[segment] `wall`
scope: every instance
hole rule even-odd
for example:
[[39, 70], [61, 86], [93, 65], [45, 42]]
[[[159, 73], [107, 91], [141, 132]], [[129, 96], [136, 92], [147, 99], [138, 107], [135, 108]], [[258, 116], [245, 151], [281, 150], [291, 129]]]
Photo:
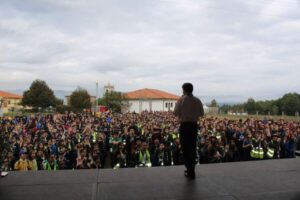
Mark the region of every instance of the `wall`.
[[128, 111], [131, 112], [136, 112], [138, 113], [145, 110], [151, 111], [149, 110], [156, 111], [166, 111], [170, 110], [173, 111], [175, 107], [176, 102], [178, 101], [174, 100], [129, 100], [128, 103], [129, 103], [129, 107]]
[[19, 104], [21, 104], [21, 99], [7, 98], [5, 98], [3, 103], [2, 108], [3, 114], [7, 113], [11, 111], [13, 110], [11, 109], [15, 110], [23, 108], [23, 106]]

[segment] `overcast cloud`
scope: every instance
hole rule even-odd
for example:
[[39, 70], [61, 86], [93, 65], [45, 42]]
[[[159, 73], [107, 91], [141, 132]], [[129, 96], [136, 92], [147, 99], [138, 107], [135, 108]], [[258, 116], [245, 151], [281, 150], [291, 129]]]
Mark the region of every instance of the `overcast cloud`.
[[300, 92], [300, 0], [294, 0], [167, 0], [111, 0], [107, 1], [93, 0], [0, 0], [0, 90], [8, 90], [27, 89], [35, 78], [45, 80], [54, 90], [74, 90], [78, 85], [92, 91], [97, 80], [101, 86], [109, 81], [114, 84], [117, 90], [126, 91], [147, 87], [160, 89], [180, 94], [180, 85], [187, 80], [195, 84], [196, 95], [204, 96], [254, 97], [258, 99], [276, 98], [287, 92]]

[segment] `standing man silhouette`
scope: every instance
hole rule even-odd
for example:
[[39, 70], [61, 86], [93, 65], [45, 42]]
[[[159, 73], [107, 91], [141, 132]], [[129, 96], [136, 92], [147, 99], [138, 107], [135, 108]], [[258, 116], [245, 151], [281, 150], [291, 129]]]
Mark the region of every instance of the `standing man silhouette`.
[[183, 152], [184, 160], [185, 168], [186, 166], [185, 176], [190, 179], [195, 179], [195, 170], [196, 148], [196, 142], [197, 138], [198, 126], [197, 122], [200, 117], [204, 116], [203, 104], [197, 97], [193, 96], [193, 85], [190, 83], [184, 83], [182, 86], [183, 91], [183, 95], [178, 101], [175, 107], [174, 114], [178, 117], [180, 124], [179, 132], [180, 136], [180, 140]]

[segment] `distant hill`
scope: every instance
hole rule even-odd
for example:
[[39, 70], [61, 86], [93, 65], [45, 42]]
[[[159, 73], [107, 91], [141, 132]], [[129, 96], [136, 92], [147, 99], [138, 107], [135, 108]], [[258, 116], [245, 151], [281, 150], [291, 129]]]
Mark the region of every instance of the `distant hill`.
[[214, 98], [217, 102], [219, 106], [225, 105], [232, 105], [241, 103], [246, 101], [248, 99], [245, 97], [236, 95], [233, 95], [229, 96], [198, 96], [198, 98], [200, 98], [203, 103], [209, 105]]

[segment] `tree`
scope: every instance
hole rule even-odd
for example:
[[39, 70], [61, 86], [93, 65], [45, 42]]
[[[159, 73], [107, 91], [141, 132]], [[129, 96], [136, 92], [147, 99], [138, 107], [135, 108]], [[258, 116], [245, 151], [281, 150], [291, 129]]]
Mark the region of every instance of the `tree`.
[[41, 107], [42, 109], [46, 108], [50, 106], [55, 106], [58, 101], [53, 92], [46, 83], [45, 81], [40, 80], [37, 80], [33, 81], [28, 91], [27, 89], [23, 94], [22, 105], [26, 106], [30, 106], [34, 108], [33, 109], [37, 110], [37, 108]]
[[232, 111], [232, 106], [230, 105], [225, 104], [221, 106], [220, 111], [226, 113], [228, 113], [231, 109]]
[[55, 101], [55, 106], [57, 107], [58, 106], [62, 106], [63, 104], [63, 100], [58, 98], [56, 98]]
[[68, 112], [72, 111], [72, 108], [68, 105], [58, 105], [56, 108], [56, 112], [61, 113], [65, 113], [67, 110]]
[[250, 114], [255, 114], [256, 112], [256, 107], [255, 100], [253, 98], [249, 98], [247, 102], [248, 103], [245, 103], [244, 107], [246, 111]]
[[98, 104], [101, 105], [103, 105], [115, 112], [121, 112], [123, 108], [124, 109], [126, 109], [128, 107], [128, 103], [126, 100], [126, 99], [122, 93], [117, 91], [113, 91], [109, 92], [106, 92], [103, 97], [98, 100]]
[[79, 88], [72, 92], [72, 93], [70, 97], [70, 105], [72, 109], [73, 110], [79, 112], [83, 111], [83, 109], [90, 109], [92, 105], [91, 104], [90, 96], [87, 91], [87, 90], [80, 88]]
[[279, 110], [278, 107], [279, 106], [273, 105], [272, 108], [271, 113], [274, 115], [278, 115]]
[[211, 102], [210, 107], [217, 107], [217, 102], [214, 98]]
[[294, 93], [289, 93], [287, 94], [286, 94], [281, 98], [275, 100], [259, 101], [255, 102], [254, 98], [249, 98], [247, 102], [243, 104], [231, 105], [221, 106], [221, 110], [226, 112], [227, 110], [239, 111], [241, 108], [245, 110], [250, 114], [255, 114], [257, 110], [260, 114], [268, 114], [270, 113], [274, 115], [277, 115], [283, 112], [288, 115], [295, 115], [296, 112], [300, 112], [300, 94]]
[[288, 115], [295, 115], [295, 113], [300, 111], [300, 100], [297, 94], [293, 93], [290, 93], [283, 96], [280, 101], [281, 107], [281, 111]]

